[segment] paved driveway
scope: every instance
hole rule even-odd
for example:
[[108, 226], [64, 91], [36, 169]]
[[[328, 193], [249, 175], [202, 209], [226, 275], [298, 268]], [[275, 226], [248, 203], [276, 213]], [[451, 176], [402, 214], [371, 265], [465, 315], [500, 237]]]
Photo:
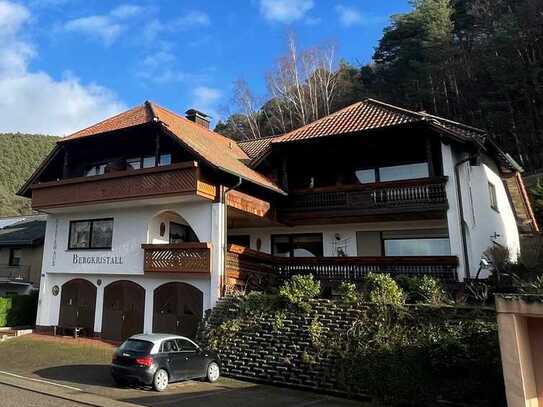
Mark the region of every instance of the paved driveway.
[[45, 337], [33, 335], [9, 340], [0, 344], [0, 354], [11, 356], [2, 362], [0, 370], [8, 373], [12, 373], [46, 382], [61, 384], [70, 388], [75, 392], [97, 395], [109, 399], [121, 401], [143, 406], [167, 406], [246, 407], [291, 406], [295, 407], [310, 406], [369, 406], [364, 403], [288, 388], [258, 384], [226, 378], [222, 378], [215, 384], [198, 381], [189, 381], [171, 384], [165, 392], [158, 393], [148, 389], [130, 387], [126, 388], [116, 388], [109, 374], [109, 364], [114, 347], [97, 342]]

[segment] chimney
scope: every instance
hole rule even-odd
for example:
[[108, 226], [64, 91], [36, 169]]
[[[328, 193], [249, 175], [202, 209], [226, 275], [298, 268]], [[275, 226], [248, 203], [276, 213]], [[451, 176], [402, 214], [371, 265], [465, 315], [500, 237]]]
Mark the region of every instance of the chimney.
[[190, 109], [185, 112], [186, 116], [186, 118], [206, 128], [209, 128], [211, 117], [204, 113], [194, 109]]

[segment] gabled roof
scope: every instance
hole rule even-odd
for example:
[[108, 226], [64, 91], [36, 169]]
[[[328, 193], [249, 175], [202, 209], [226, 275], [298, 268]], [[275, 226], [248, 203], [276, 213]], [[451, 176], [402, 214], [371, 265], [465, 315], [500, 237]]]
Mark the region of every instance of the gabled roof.
[[249, 160], [248, 156], [236, 142], [210, 130], [154, 103], [148, 101], [143, 104], [126, 111], [59, 140], [58, 145], [88, 137], [102, 135], [115, 136], [110, 132], [136, 126], [154, 122], [160, 123], [164, 129], [177, 139], [183, 146], [212, 167], [242, 178], [253, 183], [279, 193], [285, 193], [281, 189], [266, 177], [245, 165], [241, 160]]
[[39, 220], [26, 220], [15, 223], [0, 230], [0, 247], [29, 247], [41, 244], [45, 238], [46, 221], [41, 219]]
[[244, 140], [237, 143], [247, 155], [250, 159], [249, 165], [254, 165], [262, 157], [271, 150], [271, 142], [279, 136], [269, 136], [271, 137], [266, 137], [254, 139]]
[[430, 122], [441, 130], [450, 132], [460, 139], [466, 139], [476, 136], [485, 135], [484, 131], [433, 115], [404, 109], [372, 99], [363, 100], [338, 111], [274, 139], [271, 143], [283, 143], [323, 137], [342, 135], [370, 130], [420, 122]]

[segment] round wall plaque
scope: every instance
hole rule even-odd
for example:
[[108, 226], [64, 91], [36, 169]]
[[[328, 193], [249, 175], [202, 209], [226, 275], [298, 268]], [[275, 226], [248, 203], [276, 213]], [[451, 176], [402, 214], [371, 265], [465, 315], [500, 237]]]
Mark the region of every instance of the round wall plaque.
[[97, 279], [97, 284], [99, 287], [102, 283], [102, 280], [101, 279]]
[[59, 294], [60, 290], [59, 286], [57, 285], [56, 285], [52, 287], [52, 292], [53, 296], [57, 296]]

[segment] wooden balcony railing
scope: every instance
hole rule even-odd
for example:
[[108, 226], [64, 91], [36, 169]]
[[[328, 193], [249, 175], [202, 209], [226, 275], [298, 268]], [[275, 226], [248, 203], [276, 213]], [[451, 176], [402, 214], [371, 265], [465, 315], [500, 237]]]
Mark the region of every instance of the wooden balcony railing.
[[30, 282], [30, 266], [26, 265], [18, 266], [4, 265], [0, 265], [0, 281], [28, 282]]
[[144, 272], [171, 273], [184, 273], [192, 275], [209, 275], [211, 270], [211, 257], [210, 252], [211, 244], [206, 242], [201, 243], [162, 244], [141, 244], [144, 251]]
[[294, 219], [299, 215], [303, 215], [312, 212], [323, 214], [330, 211], [337, 215], [346, 214], [361, 215], [365, 214], [394, 213], [414, 211], [426, 211], [436, 209], [444, 209], [448, 207], [445, 187], [447, 181], [446, 177], [433, 178], [388, 182], [383, 182], [364, 185], [342, 186], [291, 191], [288, 198], [279, 209], [282, 216], [287, 219]]
[[275, 275], [281, 279], [285, 279], [297, 274], [313, 274], [318, 280], [330, 282], [341, 282], [346, 281], [355, 282], [362, 281], [369, 272], [411, 276], [429, 275], [445, 281], [457, 281], [457, 271], [458, 261], [457, 257], [451, 256], [416, 257], [334, 257], [290, 258], [273, 256], [235, 245], [229, 245], [226, 262], [227, 276], [233, 279], [239, 279], [243, 280], [255, 274], [260, 278], [262, 273]]
[[205, 198], [214, 199], [216, 191], [215, 186], [205, 182], [201, 179], [198, 167], [196, 162], [184, 162], [168, 166], [126, 171], [114, 172], [98, 176], [80, 177], [56, 181], [32, 184], [32, 208], [43, 208], [65, 206], [114, 201], [186, 194], [196, 194]]

